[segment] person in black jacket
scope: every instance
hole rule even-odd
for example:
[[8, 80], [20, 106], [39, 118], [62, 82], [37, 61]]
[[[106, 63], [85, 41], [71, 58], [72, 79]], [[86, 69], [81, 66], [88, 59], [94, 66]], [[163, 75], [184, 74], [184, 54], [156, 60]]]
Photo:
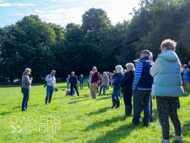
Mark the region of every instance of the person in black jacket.
[[71, 87], [71, 96], [73, 96], [72, 91], [73, 91], [73, 87], [74, 87], [76, 91], [78, 96], [79, 96], [79, 93], [77, 87], [78, 79], [76, 75], [75, 77], [75, 72], [73, 72], [75, 71], [71, 72], [71, 77], [70, 75], [69, 83], [71, 84], [70, 89]]
[[127, 116], [131, 115], [132, 111], [132, 105], [131, 101], [132, 95], [132, 86], [134, 78], [134, 70], [135, 72], [134, 64], [132, 63], [127, 63], [126, 65], [127, 71], [124, 75], [120, 82], [120, 86], [122, 90], [123, 94], [124, 101], [125, 105], [125, 116]]

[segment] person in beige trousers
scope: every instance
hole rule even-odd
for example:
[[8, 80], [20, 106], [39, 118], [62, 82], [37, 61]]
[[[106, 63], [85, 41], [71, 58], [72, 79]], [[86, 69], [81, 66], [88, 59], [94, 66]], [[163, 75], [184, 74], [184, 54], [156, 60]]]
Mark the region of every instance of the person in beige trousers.
[[91, 87], [90, 88], [92, 99], [96, 99], [96, 94], [98, 91], [98, 86], [99, 76], [99, 72], [97, 71], [97, 67], [93, 66], [92, 71], [93, 69], [93, 73], [91, 79]]

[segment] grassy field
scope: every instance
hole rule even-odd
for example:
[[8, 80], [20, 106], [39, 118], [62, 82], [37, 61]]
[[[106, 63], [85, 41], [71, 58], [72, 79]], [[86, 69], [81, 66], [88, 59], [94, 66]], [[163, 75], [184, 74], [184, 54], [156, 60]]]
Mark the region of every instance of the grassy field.
[[[18, 143], [25, 142], [53, 142], [58, 143], [58, 142], [81, 143], [159, 143], [162, 136], [161, 129], [158, 118], [156, 107], [156, 100], [153, 98], [153, 114], [154, 120], [147, 129], [145, 128], [141, 122], [140, 126], [135, 126], [131, 124], [132, 116], [125, 118], [124, 116], [124, 107], [123, 98], [121, 101], [121, 105], [119, 109], [110, 109], [111, 104], [111, 97], [112, 87], [107, 91], [106, 96], [97, 96], [96, 100], [91, 99], [91, 97], [84, 97], [84, 94], [89, 94], [89, 90], [85, 84], [84, 90], [80, 90], [80, 96], [65, 96], [65, 91], [62, 91], [62, 88], [66, 88], [66, 83], [58, 83], [57, 86], [59, 90], [58, 92], [54, 92], [51, 104], [45, 105], [45, 100], [46, 91], [42, 84], [40, 85], [32, 85], [32, 87], [28, 104], [28, 110], [25, 112], [21, 112], [21, 104], [23, 96], [20, 91], [20, 87], [0, 87], [0, 143], [9, 142]], [[180, 98], [181, 103], [181, 107], [178, 112], [182, 127], [183, 138], [185, 143], [190, 143], [190, 96], [187, 94]], [[171, 142], [175, 142], [173, 140], [174, 129], [170, 120], [170, 132]]]

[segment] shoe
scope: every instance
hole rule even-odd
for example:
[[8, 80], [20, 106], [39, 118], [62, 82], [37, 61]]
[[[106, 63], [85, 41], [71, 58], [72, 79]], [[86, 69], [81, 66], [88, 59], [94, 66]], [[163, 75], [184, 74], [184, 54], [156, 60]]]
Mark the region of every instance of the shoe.
[[142, 124], [144, 125], [142, 126], [147, 128], [149, 125], [150, 124]]
[[114, 108], [116, 104], [116, 100], [114, 99], [112, 99], [112, 103], [114, 105], [110, 107], [113, 108]]
[[178, 143], [183, 143], [182, 136], [183, 135], [180, 136], [174, 135], [174, 140], [180, 142]]
[[120, 100], [116, 100], [116, 108], [119, 108], [120, 106]]
[[161, 143], [170, 143], [170, 140], [168, 140], [162, 139]]
[[132, 112], [132, 105], [128, 105], [130, 106], [125, 106], [125, 116], [130, 116]]

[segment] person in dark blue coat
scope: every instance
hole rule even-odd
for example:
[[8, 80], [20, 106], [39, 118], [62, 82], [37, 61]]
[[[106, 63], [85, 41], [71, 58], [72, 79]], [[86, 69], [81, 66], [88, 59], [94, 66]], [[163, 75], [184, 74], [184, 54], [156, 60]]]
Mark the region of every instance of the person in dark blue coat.
[[76, 75], [75, 77], [75, 72], [73, 72], [75, 71], [71, 72], [71, 76], [69, 80], [69, 81], [71, 85], [70, 88], [71, 88], [70, 92], [71, 90], [71, 96], [73, 96], [72, 91], [73, 91], [73, 87], [74, 87], [76, 91], [78, 96], [79, 96], [79, 93], [76, 86], [78, 82], [78, 79]]
[[83, 84], [85, 80], [85, 77], [84, 79], [83, 74], [81, 74], [80, 81], [80, 91], [82, 89], [83, 91]]
[[112, 84], [114, 89], [113, 88], [112, 99], [113, 106], [110, 108], [115, 108], [113, 107], [119, 108], [120, 104], [119, 94], [120, 90], [120, 80], [122, 79], [123, 75], [123, 69], [121, 65], [117, 65], [115, 68], [117, 73], [113, 76], [115, 76], [115, 78]]
[[124, 75], [120, 82], [120, 86], [122, 90], [123, 94], [124, 101], [125, 105], [125, 116], [127, 116], [131, 115], [132, 111], [132, 105], [131, 101], [132, 95], [132, 86], [134, 78], [134, 70], [135, 72], [134, 64], [132, 63], [127, 63], [126, 65], [127, 71]]

